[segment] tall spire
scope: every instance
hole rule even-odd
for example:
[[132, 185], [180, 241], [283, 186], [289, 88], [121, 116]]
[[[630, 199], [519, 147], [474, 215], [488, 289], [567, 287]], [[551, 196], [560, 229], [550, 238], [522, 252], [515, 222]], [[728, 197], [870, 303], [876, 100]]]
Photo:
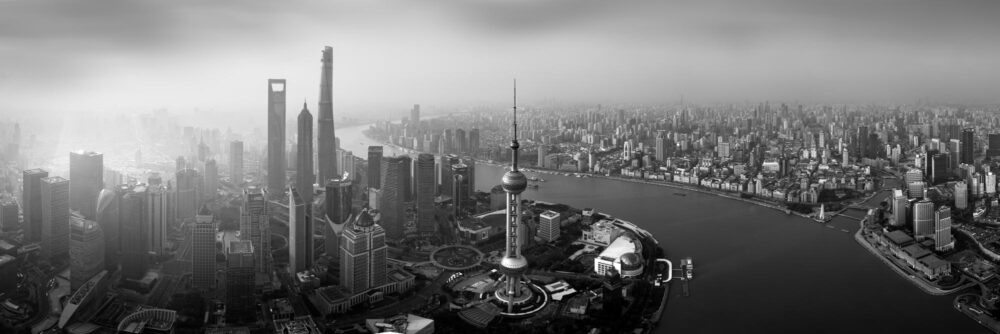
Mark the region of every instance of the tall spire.
[[516, 91], [516, 77], [513, 82], [514, 83], [513, 88], [513, 136], [511, 144], [512, 154], [512, 171], [518, 171], [518, 154], [519, 144], [517, 140], [517, 120], [516, 116], [517, 114]]

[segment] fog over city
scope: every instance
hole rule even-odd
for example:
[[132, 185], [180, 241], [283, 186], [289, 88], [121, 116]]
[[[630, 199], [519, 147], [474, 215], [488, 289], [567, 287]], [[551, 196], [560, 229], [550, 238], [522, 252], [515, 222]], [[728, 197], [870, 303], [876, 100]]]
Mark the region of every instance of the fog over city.
[[839, 103], [895, 102], [912, 103], [919, 99], [961, 103], [995, 102], [1000, 71], [1000, 44], [993, 42], [1000, 25], [996, 17], [1000, 3], [991, 1], [568, 1], [361, 1], [310, 2], [22, 1], [0, 0], [0, 116], [66, 113], [145, 112], [161, 108], [180, 114], [211, 111], [215, 114], [260, 113], [265, 104], [265, 79], [288, 78], [288, 101], [316, 101], [320, 45], [334, 46], [334, 104], [339, 115], [406, 110], [406, 106], [417, 102], [429, 106], [507, 102], [511, 76], [520, 78], [525, 102], [549, 100], [594, 103], [671, 103], [682, 99], [699, 103], [777, 101]]

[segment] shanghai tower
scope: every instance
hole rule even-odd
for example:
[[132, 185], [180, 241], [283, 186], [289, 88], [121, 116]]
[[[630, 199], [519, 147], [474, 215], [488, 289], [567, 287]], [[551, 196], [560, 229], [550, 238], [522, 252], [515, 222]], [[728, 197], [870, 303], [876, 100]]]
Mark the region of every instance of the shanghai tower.
[[327, 180], [339, 177], [336, 158], [336, 140], [334, 128], [334, 120], [332, 106], [332, 47], [326, 46], [322, 53], [322, 66], [318, 115], [317, 121], [318, 135], [318, 179], [320, 184], [325, 184]]

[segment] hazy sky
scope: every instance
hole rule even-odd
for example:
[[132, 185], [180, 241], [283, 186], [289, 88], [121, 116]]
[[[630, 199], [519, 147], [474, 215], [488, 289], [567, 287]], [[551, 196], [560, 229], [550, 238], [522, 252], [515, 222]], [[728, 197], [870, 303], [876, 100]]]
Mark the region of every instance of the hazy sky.
[[680, 96], [699, 102], [781, 100], [834, 102], [889, 101], [911, 102], [919, 96], [953, 101], [997, 102], [1000, 98], [1000, 1], [881, 0], [785, 1], [440, 0], [436, 1], [105, 1], [0, 0], [0, 115], [40, 111], [146, 111], [154, 109], [263, 113], [267, 78], [287, 78], [290, 114], [305, 98], [313, 109], [318, 97], [320, 51], [325, 44], [334, 46], [334, 105], [337, 112], [377, 109], [407, 110], [410, 104], [439, 105], [509, 101], [511, 78], [518, 77], [521, 99], [593, 102], [672, 102]]

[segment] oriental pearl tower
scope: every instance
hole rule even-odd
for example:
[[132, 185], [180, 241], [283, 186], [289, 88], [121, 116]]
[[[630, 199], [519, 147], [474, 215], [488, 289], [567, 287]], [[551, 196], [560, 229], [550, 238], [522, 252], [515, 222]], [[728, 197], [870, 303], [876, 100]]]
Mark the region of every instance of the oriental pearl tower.
[[495, 292], [495, 297], [506, 306], [509, 314], [514, 311], [515, 306], [522, 305], [532, 299], [533, 291], [523, 277], [529, 263], [521, 254], [521, 247], [519, 237], [519, 230], [521, 223], [521, 203], [520, 194], [527, 188], [527, 177], [518, 170], [518, 155], [519, 145], [517, 137], [516, 79], [514, 83], [513, 130], [513, 136], [510, 147], [512, 151], [512, 165], [510, 170], [506, 172], [502, 178], [502, 187], [506, 194], [506, 246], [504, 256], [500, 263], [500, 271], [503, 275], [500, 280], [500, 284]]

